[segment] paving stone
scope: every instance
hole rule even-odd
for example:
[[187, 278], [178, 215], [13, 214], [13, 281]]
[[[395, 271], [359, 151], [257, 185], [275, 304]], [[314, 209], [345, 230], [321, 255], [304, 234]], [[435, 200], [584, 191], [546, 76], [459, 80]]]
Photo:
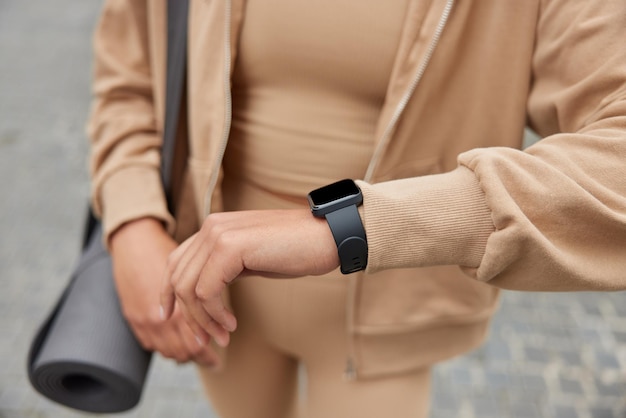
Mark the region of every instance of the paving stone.
[[524, 374], [522, 377], [523, 383], [526, 391], [535, 391], [539, 392], [544, 393], [548, 390], [548, 386], [544, 377], [540, 375], [536, 375]]
[[618, 342], [626, 344], [626, 332], [622, 332], [614, 331], [613, 334]]
[[551, 357], [548, 351], [544, 349], [540, 349], [532, 347], [526, 347], [524, 350], [527, 360], [533, 362], [546, 363], [550, 361]]
[[572, 406], [555, 406], [551, 408], [551, 412], [549, 416], [553, 418], [578, 418], [579, 416], [578, 412], [576, 408]]
[[580, 353], [573, 351], [559, 351], [558, 354], [558, 358], [567, 366], [582, 366], [582, 361]]
[[19, 410], [23, 409], [28, 406], [26, 402], [28, 394], [27, 388], [20, 386], [15, 386], [3, 389], [0, 395], [0, 411], [5, 410]]
[[619, 416], [614, 413], [613, 409], [606, 408], [600, 407], [592, 407], [590, 411], [590, 414], [592, 418], [616, 418]]
[[517, 418], [537, 418], [540, 414], [533, 402], [525, 402], [523, 403], [515, 403], [508, 406], [508, 411], [510, 416]]
[[459, 410], [461, 404], [460, 397], [454, 392], [450, 390], [437, 390], [433, 392], [432, 400], [433, 404], [441, 408], [449, 410]]
[[564, 378], [561, 376], [560, 381], [561, 390], [566, 393], [571, 394], [583, 394], [584, 392], [583, 388], [580, 382], [576, 380]]
[[620, 365], [617, 358], [614, 354], [606, 352], [596, 352], [595, 358], [597, 366], [601, 368], [612, 369], [619, 369]]
[[509, 387], [510, 383], [510, 375], [506, 373], [497, 371], [492, 371], [488, 370], [484, 372], [487, 383], [488, 381], [490, 386], [500, 388], [504, 388]]
[[622, 397], [626, 396], [626, 382], [622, 381], [611, 383], [604, 383], [598, 376], [594, 380], [594, 385], [597, 391], [597, 393], [603, 396], [616, 397]]
[[485, 350], [485, 356], [489, 362], [498, 361], [511, 361], [512, 359], [511, 347], [504, 341], [497, 342], [493, 341], [486, 345]]

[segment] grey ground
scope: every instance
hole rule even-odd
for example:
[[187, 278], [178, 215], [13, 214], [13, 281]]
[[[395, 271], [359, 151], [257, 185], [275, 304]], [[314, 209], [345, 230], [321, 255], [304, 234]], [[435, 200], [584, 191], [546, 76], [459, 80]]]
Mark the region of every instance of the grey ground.
[[[77, 254], [87, 193], [86, 144], [84, 122], [88, 111], [90, 66], [90, 35], [99, 7], [99, 2], [82, 0], [22, 1], [0, 0], [0, 418], [25, 417], [86, 417], [42, 398], [31, 389], [25, 373], [25, 358], [29, 342], [37, 326], [63, 287]], [[435, 371], [432, 418], [495, 418], [512, 417], [597, 418], [626, 417], [626, 297], [624, 293], [600, 294], [529, 294], [506, 292], [486, 345], [478, 350], [438, 366]], [[216, 417], [203, 397], [191, 366], [184, 367], [159, 359], [153, 364], [142, 402], [136, 409], [119, 417]]]

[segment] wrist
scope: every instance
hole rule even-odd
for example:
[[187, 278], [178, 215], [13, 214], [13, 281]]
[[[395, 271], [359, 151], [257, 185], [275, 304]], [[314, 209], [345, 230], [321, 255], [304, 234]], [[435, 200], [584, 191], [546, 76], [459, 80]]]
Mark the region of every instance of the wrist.
[[308, 200], [314, 217], [325, 218], [329, 227], [336, 245], [341, 271], [344, 275], [365, 269], [367, 265], [368, 247], [365, 231], [358, 208], [363, 203], [362, 192], [353, 180], [345, 179], [312, 191], [308, 194]]
[[162, 221], [152, 217], [146, 217], [133, 220], [125, 223], [110, 234], [109, 241], [109, 247], [112, 254], [124, 249], [129, 245], [134, 245], [139, 244], [147, 239], [151, 239], [156, 236], [168, 234]]

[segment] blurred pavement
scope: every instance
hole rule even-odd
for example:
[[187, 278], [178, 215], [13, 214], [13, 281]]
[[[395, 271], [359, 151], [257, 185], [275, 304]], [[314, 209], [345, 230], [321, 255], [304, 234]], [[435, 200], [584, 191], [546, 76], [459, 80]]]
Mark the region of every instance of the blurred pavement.
[[[52, 403], [32, 391], [25, 373], [25, 357], [32, 334], [61, 291], [76, 260], [88, 191], [86, 161], [87, 143], [84, 126], [88, 110], [91, 50], [90, 36], [101, 3], [95, 1], [59, 0], [52, 2], [29, 0], [14, 1], [0, 0], [0, 384], [0, 418], [59, 418], [88, 417]], [[438, 366], [435, 373], [432, 418], [503, 418], [507, 417], [594, 418], [626, 418], [626, 294], [529, 294], [506, 292], [486, 345], [477, 351]], [[153, 364], [141, 404], [131, 412], [112, 416], [149, 418], [168, 417], [215, 417], [203, 396], [192, 367], [158, 359]]]

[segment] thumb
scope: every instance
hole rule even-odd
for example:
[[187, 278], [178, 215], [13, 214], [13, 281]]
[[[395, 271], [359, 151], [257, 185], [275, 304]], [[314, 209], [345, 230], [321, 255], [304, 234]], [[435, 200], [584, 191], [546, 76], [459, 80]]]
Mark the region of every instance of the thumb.
[[174, 280], [173, 274], [175, 271], [186, 250], [191, 244], [196, 236], [196, 233], [186, 240], [172, 252], [168, 258], [168, 260], [163, 279], [160, 294], [160, 315], [163, 320], [170, 318], [174, 311], [175, 303], [176, 299], [175, 295]]

